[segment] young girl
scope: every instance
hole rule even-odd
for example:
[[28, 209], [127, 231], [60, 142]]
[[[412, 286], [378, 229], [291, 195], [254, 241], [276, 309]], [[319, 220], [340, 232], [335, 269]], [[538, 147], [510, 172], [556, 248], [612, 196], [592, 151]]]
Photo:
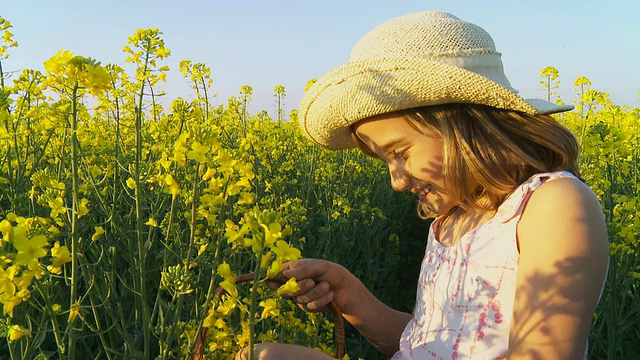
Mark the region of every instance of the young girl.
[[[418, 285], [416, 304], [412, 314], [396, 311], [379, 302], [347, 269], [326, 260], [305, 259], [285, 264], [284, 277], [297, 279], [301, 291], [291, 295], [305, 311], [324, 311], [332, 300], [342, 310], [344, 318], [357, 328], [379, 350], [393, 359], [577, 359], [585, 356], [591, 319], [603, 287], [608, 261], [608, 241], [602, 210], [596, 195], [578, 178], [578, 143], [570, 131], [547, 115], [573, 108], [519, 97], [505, 76], [499, 55], [489, 34], [477, 26], [443, 12], [424, 12], [388, 20], [363, 37], [354, 48], [349, 62], [324, 75], [306, 92], [299, 109], [301, 127], [312, 141], [329, 150], [356, 147], [388, 164], [393, 190], [413, 192], [418, 198], [420, 216], [436, 218], [430, 228]], [[318, 351], [293, 345], [258, 344], [254, 356], [259, 359], [329, 359]], [[248, 352], [246, 348], [235, 358], [246, 359]]]

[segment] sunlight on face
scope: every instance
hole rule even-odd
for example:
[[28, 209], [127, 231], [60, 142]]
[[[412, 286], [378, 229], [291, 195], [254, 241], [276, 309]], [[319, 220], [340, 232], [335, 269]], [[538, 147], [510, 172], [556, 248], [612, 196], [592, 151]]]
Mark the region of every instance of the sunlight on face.
[[397, 191], [407, 190], [417, 195], [421, 203], [434, 213], [439, 215], [444, 214], [455, 205], [444, 186], [442, 157], [443, 151], [443, 143], [439, 134], [426, 128], [419, 131], [407, 121], [406, 117], [393, 113], [375, 116], [361, 121], [354, 125], [356, 134], [368, 148], [388, 165], [392, 188]]

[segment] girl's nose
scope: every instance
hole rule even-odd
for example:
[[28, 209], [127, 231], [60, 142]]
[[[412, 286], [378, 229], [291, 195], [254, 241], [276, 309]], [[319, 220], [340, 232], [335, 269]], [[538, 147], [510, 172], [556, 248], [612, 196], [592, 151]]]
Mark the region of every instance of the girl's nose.
[[403, 168], [395, 166], [389, 166], [389, 169], [392, 189], [396, 191], [403, 191], [407, 189], [410, 184], [410, 178], [407, 172]]

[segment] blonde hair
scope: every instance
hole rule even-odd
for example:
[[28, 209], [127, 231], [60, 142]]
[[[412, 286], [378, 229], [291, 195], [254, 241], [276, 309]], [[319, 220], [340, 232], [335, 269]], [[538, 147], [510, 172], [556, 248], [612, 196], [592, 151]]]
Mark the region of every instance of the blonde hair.
[[[410, 124], [420, 131], [426, 127], [441, 134], [443, 141], [443, 174], [446, 188], [454, 201], [463, 209], [495, 210], [515, 188], [537, 173], [564, 170], [568, 171], [579, 177], [578, 162], [579, 147], [575, 135], [567, 128], [548, 115], [531, 115], [517, 111], [505, 110], [477, 104], [446, 104], [401, 110], [396, 113], [405, 117]], [[354, 137], [361, 150], [367, 154], [376, 157], [356, 135]], [[418, 212], [421, 217], [426, 218], [435, 216], [423, 206], [419, 205]]]

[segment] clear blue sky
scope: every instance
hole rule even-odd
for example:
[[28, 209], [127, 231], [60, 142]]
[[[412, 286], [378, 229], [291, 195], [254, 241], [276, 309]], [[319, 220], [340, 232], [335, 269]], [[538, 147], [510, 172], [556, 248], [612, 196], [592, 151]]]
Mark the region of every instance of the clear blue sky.
[[442, 10], [479, 25], [490, 33], [503, 57], [506, 73], [512, 84], [525, 97], [546, 97], [538, 83], [540, 70], [549, 64], [559, 69], [561, 82], [560, 93], [565, 103], [574, 101], [573, 81], [581, 75], [592, 80], [592, 87], [610, 94], [614, 103], [634, 107], [639, 105], [640, 73], [638, 64], [640, 60], [640, 2], [633, 0], [583, 0], [579, 1], [543, 0], [524, 1], [508, 0], [450, 0], [446, 1], [388, 0], [351, 1], [345, 0], [243, 0], [180, 1], [116, 0], [105, 1], [71, 0], [46, 1], [24, 0], [2, 0], [0, 15], [12, 23], [14, 36], [21, 46], [10, 50], [10, 58], [3, 61], [3, 70], [8, 71], [30, 68], [43, 70], [42, 63], [61, 49], [125, 67], [123, 48], [127, 43], [127, 38], [139, 28], [159, 28], [172, 55], [165, 62], [171, 69], [164, 90], [168, 93], [164, 105], [179, 96], [191, 99], [192, 91], [178, 70], [179, 60], [186, 59], [204, 63], [212, 69], [214, 104], [224, 104], [245, 84], [252, 85], [254, 93], [251, 113], [264, 109], [274, 116], [273, 87], [280, 84], [286, 87], [285, 112], [297, 107], [306, 82], [347, 61], [351, 48], [363, 34], [387, 19], [409, 13], [427, 10]]

